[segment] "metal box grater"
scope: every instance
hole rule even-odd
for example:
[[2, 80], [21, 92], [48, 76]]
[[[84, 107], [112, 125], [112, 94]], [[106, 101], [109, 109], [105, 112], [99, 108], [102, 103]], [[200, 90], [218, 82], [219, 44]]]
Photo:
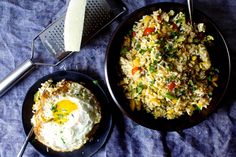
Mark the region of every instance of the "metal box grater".
[[[82, 46], [90, 39], [93, 37], [104, 28], [121, 15], [126, 11], [126, 7], [120, 2], [118, 2], [110, 0], [87, 0], [84, 25], [82, 41]], [[54, 22], [45, 29], [39, 36], [39, 37], [43, 44], [50, 53], [54, 54], [55, 58], [59, 60], [64, 60], [66, 57], [72, 53], [66, 53], [64, 50], [64, 34], [63, 36], [64, 29], [64, 25], [65, 15], [63, 15], [63, 16]]]
[[[45, 29], [38, 34], [33, 40], [32, 42], [31, 57], [25, 61], [20, 65], [13, 71], [2, 80], [0, 82], [0, 97], [4, 95], [11, 87], [23, 78], [33, 70], [39, 65], [56, 66], [72, 54], [72, 52], [65, 51], [64, 44], [64, 28], [65, 14], [63, 16], [51, 24]], [[87, 0], [85, 15], [84, 27], [82, 41], [82, 46], [90, 39], [96, 35], [100, 31], [121, 15], [126, 12], [126, 7], [122, 3], [115, 0]], [[51, 53], [52, 53], [54, 58], [56, 58], [56, 62], [52, 63], [34, 62], [35, 45], [35, 41], [40, 39], [46, 49]]]

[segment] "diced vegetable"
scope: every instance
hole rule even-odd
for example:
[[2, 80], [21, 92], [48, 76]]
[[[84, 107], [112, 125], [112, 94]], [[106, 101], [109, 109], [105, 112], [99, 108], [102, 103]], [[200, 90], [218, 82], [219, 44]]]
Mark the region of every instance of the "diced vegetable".
[[141, 94], [142, 91], [144, 86], [142, 85], [144, 84], [140, 83], [139, 84], [136, 89], [137, 94]]
[[170, 92], [171, 91], [175, 88], [176, 85], [175, 82], [170, 82], [172, 83], [168, 84], [168, 88]]
[[149, 71], [152, 73], [156, 71], [155, 65], [151, 64], [149, 67]]
[[155, 28], [149, 28], [149, 27], [145, 29], [143, 34], [145, 35], [145, 36], [150, 34], [155, 31]]
[[134, 67], [132, 70], [132, 74], [133, 76], [136, 72], [141, 70], [141, 68], [139, 67]]
[[176, 99], [176, 97], [169, 92], [166, 93], [166, 98], [171, 99]]

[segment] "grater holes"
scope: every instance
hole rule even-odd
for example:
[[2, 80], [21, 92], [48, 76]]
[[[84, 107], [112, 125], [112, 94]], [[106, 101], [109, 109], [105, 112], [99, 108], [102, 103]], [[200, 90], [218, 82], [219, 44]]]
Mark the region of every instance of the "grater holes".
[[[85, 36], [89, 36], [89, 32], [91, 32], [95, 31], [100, 28], [110, 20], [110, 16], [108, 16], [108, 11], [104, 10], [105, 9], [100, 6], [100, 8], [96, 7], [93, 9], [88, 9], [91, 8], [90, 5], [86, 11], [85, 18], [85, 25], [84, 32], [83, 32]], [[91, 6], [96, 6], [96, 2], [95, 4], [91, 4]]]
[[[81, 42], [86, 41], [92, 37], [96, 33], [105, 25], [113, 19], [115, 15], [113, 13], [111, 9], [111, 7], [107, 1], [108, 0], [87, 0], [87, 2], [85, 14], [84, 28], [83, 33], [83, 38]], [[47, 42], [46, 45], [49, 44], [50, 47], [47, 46], [47, 47], [51, 53], [52, 51], [56, 56], [58, 55], [65, 50], [64, 47], [64, 26], [65, 16], [59, 20], [49, 27], [48, 31], [43, 34], [40, 37], [43, 42], [46, 38]]]

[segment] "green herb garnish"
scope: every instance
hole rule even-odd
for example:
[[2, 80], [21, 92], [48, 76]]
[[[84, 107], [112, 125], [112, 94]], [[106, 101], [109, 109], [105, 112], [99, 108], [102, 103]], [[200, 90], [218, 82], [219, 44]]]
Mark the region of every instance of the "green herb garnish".
[[200, 111], [203, 109], [198, 106], [199, 105], [194, 104], [195, 110]]
[[166, 98], [171, 99], [176, 99], [176, 97], [169, 92], [166, 93]]
[[144, 84], [140, 83], [139, 84], [136, 89], [136, 92], [137, 94], [141, 94], [142, 91], [144, 86], [142, 85]]
[[121, 54], [125, 54], [129, 51], [128, 47], [122, 47], [121, 52]]
[[64, 115], [62, 114], [57, 114], [58, 119], [63, 119]]
[[65, 142], [63, 138], [61, 137], [62, 142], [65, 144]]
[[138, 52], [143, 55], [143, 54], [147, 51], [142, 49]]
[[148, 69], [151, 73], [156, 72], [156, 68], [154, 64], [150, 64], [149, 69]]
[[212, 80], [212, 76], [210, 74], [207, 78], [207, 79], [210, 83]]
[[98, 80], [93, 80], [93, 84], [98, 85]]
[[139, 44], [137, 44], [135, 49], [138, 51], [141, 47], [141, 45]]
[[51, 108], [50, 108], [52, 112], [57, 112], [57, 105], [55, 104], [51, 104]]

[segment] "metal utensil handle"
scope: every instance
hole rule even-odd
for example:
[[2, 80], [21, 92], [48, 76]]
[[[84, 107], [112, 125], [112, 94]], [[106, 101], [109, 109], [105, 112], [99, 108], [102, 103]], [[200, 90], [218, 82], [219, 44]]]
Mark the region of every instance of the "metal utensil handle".
[[192, 26], [193, 23], [193, 0], [187, 0], [188, 7], [190, 22]]
[[33, 127], [32, 127], [29, 133], [24, 142], [20, 151], [17, 156], [18, 157], [22, 157], [23, 154], [27, 145], [29, 140], [33, 133]]
[[27, 60], [20, 65], [13, 71], [7, 76], [2, 80], [0, 82], [0, 97], [1, 97], [14, 85], [20, 80], [27, 74], [35, 68], [35, 64], [29, 59]]

